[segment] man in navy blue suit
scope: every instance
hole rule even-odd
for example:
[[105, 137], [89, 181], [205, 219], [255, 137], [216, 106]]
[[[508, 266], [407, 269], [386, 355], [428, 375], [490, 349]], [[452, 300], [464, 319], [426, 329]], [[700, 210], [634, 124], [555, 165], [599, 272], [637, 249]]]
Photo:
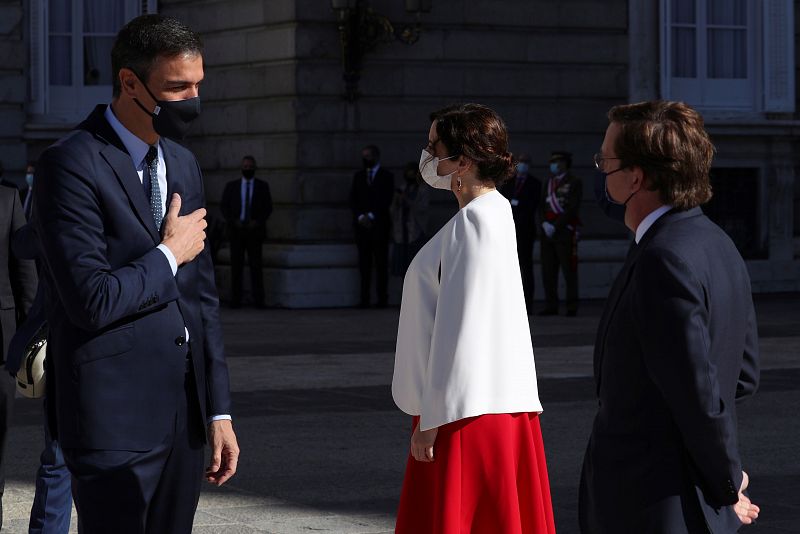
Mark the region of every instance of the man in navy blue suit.
[[605, 193], [611, 203], [624, 207], [624, 222], [635, 234], [635, 241], [608, 297], [596, 337], [594, 365], [599, 407], [585, 457], [581, 481], [579, 514], [582, 533], [645, 534], [732, 533], [757, 518], [759, 510], [745, 494], [749, 479], [743, 471], [737, 436], [736, 403], [756, 392], [759, 374], [756, 322], [747, 267], [733, 244], [721, 229], [704, 216], [699, 206], [711, 198], [709, 174], [714, 150], [698, 113], [684, 104], [660, 101], [618, 106], [609, 111], [610, 124], [595, 163], [605, 177]]
[[211, 463], [205, 470], [205, 479], [220, 486], [235, 473], [239, 452], [230, 417], [229, 377], [224, 355], [213, 268], [205, 233], [204, 189], [199, 165], [192, 153], [168, 138], [181, 138], [199, 112], [199, 85], [203, 78], [202, 45], [198, 35], [176, 20], [158, 15], [146, 15], [132, 20], [118, 34], [112, 52], [114, 91], [111, 106], [99, 105], [80, 126], [42, 153], [37, 169], [33, 217], [43, 253], [48, 325], [48, 398], [53, 400], [51, 429], [61, 444], [73, 479], [81, 532], [190, 533], [203, 477], [203, 445], [207, 441], [212, 448]]

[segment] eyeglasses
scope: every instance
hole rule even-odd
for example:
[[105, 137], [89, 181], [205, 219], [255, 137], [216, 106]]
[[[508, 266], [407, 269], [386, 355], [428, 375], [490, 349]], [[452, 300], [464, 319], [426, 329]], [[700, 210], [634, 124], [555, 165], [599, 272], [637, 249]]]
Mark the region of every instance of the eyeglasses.
[[603, 157], [601, 153], [595, 153], [593, 156], [593, 160], [595, 165], [598, 170], [602, 170], [602, 162], [606, 160], [619, 160], [622, 158], [610, 157]]

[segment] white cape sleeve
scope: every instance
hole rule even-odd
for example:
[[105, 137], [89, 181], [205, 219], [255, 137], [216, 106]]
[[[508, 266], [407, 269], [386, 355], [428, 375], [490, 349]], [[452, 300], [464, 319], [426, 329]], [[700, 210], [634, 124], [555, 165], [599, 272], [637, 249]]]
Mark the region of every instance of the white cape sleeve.
[[508, 202], [497, 194], [497, 198], [474, 201], [458, 214], [442, 239], [440, 288], [434, 317], [427, 368], [422, 384], [421, 429], [426, 430], [468, 417], [493, 413], [541, 412], [536, 380], [533, 352], [519, 269], [513, 220]]

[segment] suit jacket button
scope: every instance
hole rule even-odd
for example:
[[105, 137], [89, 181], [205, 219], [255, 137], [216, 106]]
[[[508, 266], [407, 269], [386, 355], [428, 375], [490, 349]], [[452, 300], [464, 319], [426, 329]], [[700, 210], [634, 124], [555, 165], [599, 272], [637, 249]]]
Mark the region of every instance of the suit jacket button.
[[185, 344], [186, 341], [184, 336], [180, 336], [175, 339], [175, 343], [177, 346], [181, 346]]

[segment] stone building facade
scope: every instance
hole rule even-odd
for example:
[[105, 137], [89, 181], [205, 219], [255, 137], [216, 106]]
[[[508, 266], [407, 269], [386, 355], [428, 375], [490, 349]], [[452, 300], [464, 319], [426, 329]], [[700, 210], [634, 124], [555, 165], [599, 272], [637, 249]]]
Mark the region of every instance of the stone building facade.
[[[202, 115], [187, 142], [201, 160], [212, 216], [226, 181], [236, 179], [241, 156], [252, 153], [272, 189], [276, 209], [269, 223], [269, 242], [265, 246], [267, 299], [271, 304], [292, 307], [343, 306], [358, 302], [358, 277], [347, 198], [353, 173], [360, 162], [360, 147], [374, 143], [382, 149], [382, 164], [399, 174], [404, 163], [417, 160], [426, 140], [430, 112], [452, 102], [477, 101], [495, 108], [507, 121], [513, 151], [532, 154], [535, 173], [544, 178], [549, 151], [559, 149], [574, 153], [574, 171], [585, 180], [580, 278], [582, 297], [603, 297], [621, 264], [629, 238], [626, 229], [604, 218], [594, 202], [592, 154], [598, 150], [607, 123], [605, 113], [614, 104], [662, 97], [685, 100], [701, 109], [718, 150], [713, 178], [716, 196], [707, 210], [732, 235], [746, 256], [756, 291], [800, 291], [800, 202], [796, 65], [798, 0], [742, 0], [744, 7], [732, 14], [715, 12], [713, 0], [643, 2], [639, 0], [433, 0], [431, 12], [419, 15], [421, 31], [417, 43], [384, 42], [365, 55], [356, 101], [345, 100], [338, 20], [328, 0], [120, 0], [127, 16], [151, 9], [178, 17], [203, 34], [206, 47]], [[45, 16], [53, 0], [0, 0], [0, 156], [10, 176], [20, 179], [25, 164], [89, 110], [59, 108], [56, 91], [48, 92], [47, 39], [57, 37]], [[371, 0], [371, 8], [399, 29], [416, 23], [400, 0]], [[446, 193], [436, 192], [429, 231], [434, 233], [457, 207]], [[218, 261], [219, 286], [224, 297], [229, 279], [224, 249]], [[732, 59], [719, 46], [732, 43], [742, 51]], [[694, 68], [695, 79], [687, 81], [684, 70]], [[82, 0], [88, 11], [97, 2]], [[393, 280], [395, 299], [401, 281]]]

